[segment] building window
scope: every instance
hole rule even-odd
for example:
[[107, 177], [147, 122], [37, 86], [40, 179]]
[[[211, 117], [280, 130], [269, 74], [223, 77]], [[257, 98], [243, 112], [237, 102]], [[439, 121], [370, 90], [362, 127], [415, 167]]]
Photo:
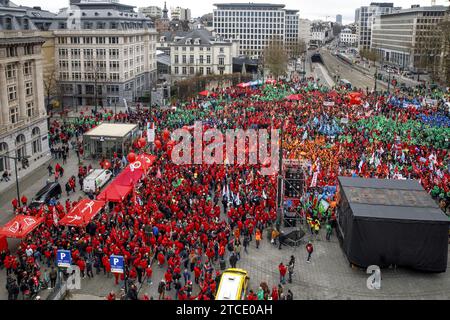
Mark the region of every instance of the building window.
[[31, 62], [25, 62], [24, 65], [24, 75], [27, 76], [31, 75]]
[[19, 134], [16, 139], [16, 157], [20, 158], [25, 157], [26, 157], [26, 146], [25, 141], [26, 143], [25, 137], [23, 134]]
[[193, 74], [191, 75], [195, 74], [195, 72], [194, 67], [190, 67], [190, 74]]
[[186, 59], [186, 55], [183, 55], [182, 58], [182, 63], [184, 64], [188, 63], [185, 61], [187, 61]]
[[174, 74], [179, 74], [179, 69], [180, 68], [176, 67], [174, 69]]
[[209, 67], [205, 68], [207, 69], [207, 73], [209, 76], [212, 72], [211, 73], [211, 68]]
[[224, 65], [224, 58], [222, 57], [220, 58], [219, 59], [219, 65]]
[[10, 109], [10, 122], [13, 124], [18, 122], [18, 107], [16, 106], [11, 108]]
[[30, 45], [24, 47], [24, 51], [25, 55], [30, 55], [34, 54], [34, 46]]
[[8, 154], [8, 147], [7, 143], [3, 142], [1, 143], [0, 144], [0, 171], [2, 174], [5, 170], [9, 170], [9, 159], [4, 156]]
[[7, 50], [7, 57], [16, 57], [17, 55], [17, 48], [15, 47], [9, 47]]
[[190, 55], [189, 62], [190, 64], [194, 64], [194, 55]]
[[207, 58], [207, 64], [211, 64], [211, 56], [208, 55]]
[[199, 69], [199, 74], [202, 75], [204, 74], [204, 69], [205, 68], [201, 67]]
[[7, 79], [11, 79], [16, 77], [16, 69], [14, 65], [12, 64], [8, 64], [6, 68], [6, 73]]
[[29, 117], [33, 117], [34, 115], [34, 103], [32, 102], [27, 102], [26, 107], [27, 116]]
[[26, 82], [25, 84], [25, 88], [26, 96], [31, 96], [33, 93], [32, 82], [30, 81], [31, 82]]
[[32, 140], [33, 138], [32, 145], [32, 153], [34, 154], [42, 152], [41, 139], [40, 133], [40, 129], [38, 127], [34, 127], [32, 131]]
[[174, 63], [177, 64], [179, 63], [179, 56], [177, 55], [175, 55], [175, 59]]
[[8, 89], [8, 99], [9, 101], [13, 101], [17, 99], [17, 88], [14, 84], [13, 86], [9, 86]]
[[185, 75], [187, 74], [187, 69], [188, 68], [184, 67], [182, 69], [182, 74]]

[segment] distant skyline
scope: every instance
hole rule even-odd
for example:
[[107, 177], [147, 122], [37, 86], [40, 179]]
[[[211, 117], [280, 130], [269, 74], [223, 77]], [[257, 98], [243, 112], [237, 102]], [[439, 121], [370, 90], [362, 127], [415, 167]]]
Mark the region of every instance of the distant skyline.
[[[211, 0], [197, 0], [190, 2], [185, 2], [178, 0], [167, 0], [167, 5], [170, 14], [170, 8], [178, 6], [191, 9], [192, 17], [199, 17], [208, 13], [212, 13], [215, 3], [227, 3], [231, 2], [238, 3], [247, 3], [251, 2], [258, 3], [264, 3], [285, 4], [287, 9], [292, 9], [299, 10], [300, 17], [312, 20], [318, 19], [330, 21], [335, 21], [336, 15], [342, 15], [343, 23], [346, 24], [354, 22], [354, 13], [356, 8], [369, 5], [372, 2], [393, 2], [395, 7], [409, 8], [413, 5], [418, 4], [421, 6], [431, 6], [431, 0], [397, 0], [393, 1], [383, 0], [378, 1], [374, 0], [343, 0], [339, 2], [335, 0], [277, 0], [265, 1], [233, 0], [229, 1]], [[66, 0], [58, 0], [47, 2], [43, 4], [36, 0], [11, 0], [14, 4], [28, 6], [40, 6], [42, 9], [57, 13], [60, 8], [67, 7], [70, 1]], [[136, 6], [136, 8], [146, 6], [155, 6], [164, 7], [164, 0], [158, 0], [150, 1], [146, 0], [119, 0], [120, 3]], [[436, 5], [450, 5], [450, 0], [436, 0]]]

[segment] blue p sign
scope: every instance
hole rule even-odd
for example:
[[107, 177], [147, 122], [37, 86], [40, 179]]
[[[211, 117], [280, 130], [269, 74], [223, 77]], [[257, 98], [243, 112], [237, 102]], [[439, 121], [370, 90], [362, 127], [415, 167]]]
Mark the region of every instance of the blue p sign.
[[71, 264], [71, 251], [69, 250], [58, 250], [57, 253], [57, 266], [60, 267], [69, 267]]
[[123, 256], [111, 255], [110, 258], [111, 272], [114, 273], [123, 273], [124, 271], [124, 258]]

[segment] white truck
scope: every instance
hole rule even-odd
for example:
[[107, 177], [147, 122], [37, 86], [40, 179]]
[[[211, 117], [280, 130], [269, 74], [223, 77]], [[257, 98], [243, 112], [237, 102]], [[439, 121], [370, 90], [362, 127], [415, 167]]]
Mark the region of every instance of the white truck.
[[91, 192], [95, 192], [97, 188], [100, 189], [110, 180], [112, 176], [112, 172], [110, 170], [98, 169], [94, 169], [89, 172], [89, 173], [87, 177], [83, 180], [83, 191], [86, 193]]

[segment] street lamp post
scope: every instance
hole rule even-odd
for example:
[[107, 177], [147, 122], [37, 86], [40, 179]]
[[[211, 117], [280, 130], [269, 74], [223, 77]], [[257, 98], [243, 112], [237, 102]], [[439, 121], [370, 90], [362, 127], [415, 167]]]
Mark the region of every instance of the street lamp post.
[[304, 53], [304, 56], [302, 57], [303, 69], [303, 82], [305, 81], [306, 77], [306, 50]]
[[20, 161], [24, 159], [26, 159], [29, 157], [13, 157], [5, 155], [1, 156], [9, 159], [13, 159], [14, 160], [15, 174], [16, 182], [17, 200], [20, 201], [20, 194], [18, 178], [17, 163], [17, 161]]
[[388, 93], [390, 93], [390, 88], [391, 74], [390, 70], [388, 70]]
[[374, 79], [375, 77], [374, 90], [376, 96], [377, 90], [377, 84], [378, 70], [376, 65], [375, 68], [376, 66], [375, 72]]

